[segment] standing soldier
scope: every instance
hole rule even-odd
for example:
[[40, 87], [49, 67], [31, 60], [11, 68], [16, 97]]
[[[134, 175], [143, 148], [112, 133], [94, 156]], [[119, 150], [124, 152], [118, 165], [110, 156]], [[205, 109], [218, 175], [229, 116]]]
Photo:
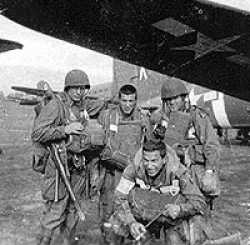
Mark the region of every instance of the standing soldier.
[[100, 123], [104, 126], [107, 136], [105, 149], [101, 154], [101, 161], [103, 181], [101, 185], [100, 194], [101, 228], [104, 240], [103, 243], [109, 243], [109, 229], [106, 229], [109, 224], [108, 221], [113, 209], [113, 202], [112, 202], [114, 190], [120, 179], [122, 171], [130, 162], [133, 159], [136, 152], [140, 147], [143, 139], [147, 123], [148, 122], [147, 117], [140, 109], [137, 105], [137, 92], [135, 87], [130, 84], [124, 84], [119, 91], [119, 104], [105, 111], [100, 117]]
[[88, 112], [102, 108], [103, 104], [98, 102], [98, 105], [91, 105], [85, 97], [90, 85], [88, 77], [86, 73], [80, 70], [72, 70], [66, 75], [65, 80], [64, 92], [58, 95], [54, 95], [47, 104], [42, 106], [41, 111], [37, 112], [32, 133], [32, 139], [36, 147], [33, 162], [33, 168], [43, 173], [44, 177], [42, 185], [42, 196], [45, 201], [45, 211], [42, 216], [41, 221], [41, 234], [38, 245], [49, 245], [56, 230], [61, 232], [64, 236], [64, 244], [69, 244], [71, 238], [78, 221], [76, 209], [70, 196], [56, 168], [55, 159], [51, 149], [56, 145], [67, 176], [70, 181], [71, 186], [76, 196], [82, 198], [86, 194], [88, 171], [88, 155], [83, 154], [88, 147], [90, 139], [86, 131], [88, 127]]
[[207, 203], [211, 204], [213, 198], [219, 194], [218, 177], [216, 172], [217, 170], [217, 165], [220, 154], [220, 145], [211, 123], [208, 113], [203, 109], [196, 106], [190, 106], [190, 102], [188, 96], [188, 92], [184, 84], [179, 80], [175, 78], [171, 78], [163, 83], [161, 90], [162, 110], [151, 115], [151, 121], [154, 128], [154, 133], [156, 137], [164, 137], [166, 143], [174, 147], [181, 160], [191, 171], [194, 179], [196, 179], [198, 185], [203, 193], [207, 198]]

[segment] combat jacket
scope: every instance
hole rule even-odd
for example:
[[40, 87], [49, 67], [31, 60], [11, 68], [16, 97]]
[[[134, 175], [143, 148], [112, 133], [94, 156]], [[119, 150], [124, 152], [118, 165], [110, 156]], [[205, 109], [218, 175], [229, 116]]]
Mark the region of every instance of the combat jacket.
[[[66, 124], [70, 121], [78, 121], [84, 124], [88, 118], [94, 116], [100, 112], [105, 106], [103, 101], [99, 101], [85, 100], [81, 105], [77, 106], [73, 105], [69, 98], [68, 98], [67, 94], [63, 93], [60, 96], [60, 101], [64, 104], [65, 112], [62, 112], [57, 100], [55, 99], [51, 100], [41, 111], [36, 119], [34, 123], [33, 129], [31, 137], [34, 142], [47, 143], [51, 141], [66, 139], [66, 137], [64, 129]], [[62, 113], [66, 113], [63, 116]]]
[[[50, 100], [42, 109], [39, 114], [35, 119], [33, 129], [31, 136], [33, 142], [42, 144], [44, 147], [48, 147], [52, 143], [56, 143], [61, 144], [62, 142], [66, 142], [66, 150], [73, 154], [65, 154], [69, 162], [74, 156], [74, 152], [72, 152], [72, 142], [74, 142], [73, 151], [81, 151], [82, 143], [82, 139], [78, 136], [72, 138], [70, 143], [67, 147], [67, 143], [71, 137], [65, 134], [65, 126], [72, 122], [80, 122], [84, 125], [86, 125], [89, 116], [89, 112], [92, 116], [104, 107], [104, 103], [99, 101], [93, 103], [86, 100], [80, 105], [75, 105], [71, 102], [66, 93], [61, 93], [60, 97]], [[42, 184], [42, 194], [45, 199], [54, 200], [55, 184], [55, 166], [50, 155], [47, 162], [44, 175], [44, 181]], [[65, 195], [65, 189], [64, 185], [60, 181], [59, 188], [59, 199]], [[69, 172], [73, 166], [69, 166]]]
[[171, 176], [174, 175], [178, 179], [180, 184], [179, 189], [179, 193], [186, 201], [180, 204], [181, 211], [178, 219], [186, 219], [193, 216], [197, 214], [203, 214], [206, 206], [205, 202], [204, 197], [197, 186], [195, 184], [190, 177], [186, 168], [181, 164], [179, 162], [178, 158], [173, 150], [169, 146], [167, 155], [165, 160], [165, 164], [155, 178], [151, 178], [147, 175], [144, 167], [142, 163], [142, 150], [138, 151], [137, 156], [136, 154], [135, 162], [130, 164], [124, 171], [121, 179], [116, 189], [114, 199], [115, 211], [118, 215], [123, 224], [128, 225], [135, 221], [135, 217], [132, 214], [128, 199], [128, 196], [130, 192], [138, 183], [140, 187], [146, 186], [151, 188], [152, 190], [159, 189], [160, 186], [169, 186], [171, 181]]
[[209, 117], [209, 113], [202, 109], [195, 106], [192, 106], [190, 110], [184, 112], [180, 111], [176, 112], [170, 112], [167, 116], [167, 114], [161, 111], [156, 112], [152, 114], [151, 119], [151, 123], [155, 125], [157, 123], [161, 124], [163, 123], [166, 128], [165, 139], [166, 143], [172, 145], [172, 146], [177, 144], [184, 145], [192, 145], [192, 147], [189, 153], [190, 153], [192, 160], [196, 163], [200, 163], [205, 164], [206, 169], [212, 169], [216, 168], [217, 163], [220, 156], [220, 146], [217, 135], [214, 130]]

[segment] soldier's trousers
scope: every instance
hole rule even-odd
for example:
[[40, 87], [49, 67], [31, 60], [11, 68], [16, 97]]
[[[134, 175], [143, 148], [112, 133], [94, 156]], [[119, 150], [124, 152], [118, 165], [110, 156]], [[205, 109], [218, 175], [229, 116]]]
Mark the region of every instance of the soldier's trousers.
[[201, 181], [202, 183], [202, 179], [205, 173], [205, 166], [202, 164], [193, 164], [195, 165], [191, 165], [191, 173], [192, 177], [195, 181], [197, 185], [200, 189], [201, 191], [204, 195], [206, 200], [207, 206], [207, 214], [205, 215], [210, 215], [211, 208], [212, 210], [213, 208], [213, 200], [212, 198], [203, 193], [202, 186]]
[[106, 170], [106, 171], [103, 184], [101, 189], [100, 192], [99, 209], [100, 221], [102, 237], [103, 240], [101, 244], [112, 244], [111, 240], [113, 240], [112, 237], [112, 231], [111, 233], [110, 227], [105, 227], [105, 223], [108, 223], [112, 213], [113, 213], [113, 202], [114, 192], [117, 185], [120, 179], [122, 172], [115, 170], [111, 171], [107, 169]]
[[[67, 236], [73, 234], [77, 224], [79, 220], [78, 214], [72, 201], [67, 191], [66, 191], [65, 195], [61, 196], [59, 200], [56, 202], [53, 200], [48, 200], [50, 199], [45, 200], [45, 208], [40, 221], [42, 230], [41, 233], [42, 236], [52, 237], [55, 231], [60, 232]], [[71, 173], [71, 180], [70, 182], [76, 197], [80, 205], [82, 206], [84, 201], [87, 197], [86, 192], [86, 171], [78, 172], [76, 171]]]
[[104, 180], [103, 185], [100, 191], [100, 211], [101, 223], [107, 222], [109, 219], [113, 211], [113, 198], [115, 189], [121, 177], [122, 172], [117, 170], [113, 170], [111, 171], [107, 169], [106, 171]]
[[57, 230], [60, 232], [64, 232], [69, 234], [69, 233], [73, 231], [77, 224], [79, 219], [75, 208], [68, 194], [65, 197], [57, 202], [51, 201], [46, 201], [45, 205], [45, 209], [43, 215], [41, 219], [41, 226], [44, 232], [43, 236], [48, 236], [52, 237], [54, 232]]

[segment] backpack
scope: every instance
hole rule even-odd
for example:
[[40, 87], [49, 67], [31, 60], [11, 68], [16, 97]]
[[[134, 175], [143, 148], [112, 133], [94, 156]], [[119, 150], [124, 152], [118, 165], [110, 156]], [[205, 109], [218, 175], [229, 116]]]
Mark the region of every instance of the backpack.
[[[50, 155], [50, 151], [47, 145], [37, 142], [32, 142], [32, 169], [37, 172], [42, 174], [46, 173], [45, 172], [46, 165]], [[35, 121], [38, 117], [42, 109], [51, 101], [52, 97], [56, 100], [59, 107], [60, 119], [64, 121], [65, 115], [65, 110], [61, 97], [58, 95], [51, 96], [47, 96], [45, 95], [44, 97], [34, 109], [35, 111], [35, 115], [34, 122], [35, 124]]]

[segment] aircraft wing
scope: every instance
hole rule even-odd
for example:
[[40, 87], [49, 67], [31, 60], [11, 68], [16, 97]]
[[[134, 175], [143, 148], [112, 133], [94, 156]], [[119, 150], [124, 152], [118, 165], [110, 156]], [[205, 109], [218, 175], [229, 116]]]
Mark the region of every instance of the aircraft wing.
[[5, 52], [16, 49], [22, 49], [23, 45], [17, 42], [15, 42], [8, 40], [0, 39], [0, 53]]
[[[86, 0], [83, 5], [81, 1], [27, 1], [23, 2], [11, 0], [0, 1], [2, 8], [6, 9], [3, 14], [21, 24], [44, 33], [103, 53], [111, 56], [164, 74], [177, 76], [184, 80], [208, 87], [245, 100], [250, 100], [249, 70], [250, 58], [249, 36], [250, 24], [250, 7], [248, 1], [197, 0], [122, 1], [114, 1], [102, 0], [98, 1]], [[238, 2], [238, 6], [234, 5]]]

